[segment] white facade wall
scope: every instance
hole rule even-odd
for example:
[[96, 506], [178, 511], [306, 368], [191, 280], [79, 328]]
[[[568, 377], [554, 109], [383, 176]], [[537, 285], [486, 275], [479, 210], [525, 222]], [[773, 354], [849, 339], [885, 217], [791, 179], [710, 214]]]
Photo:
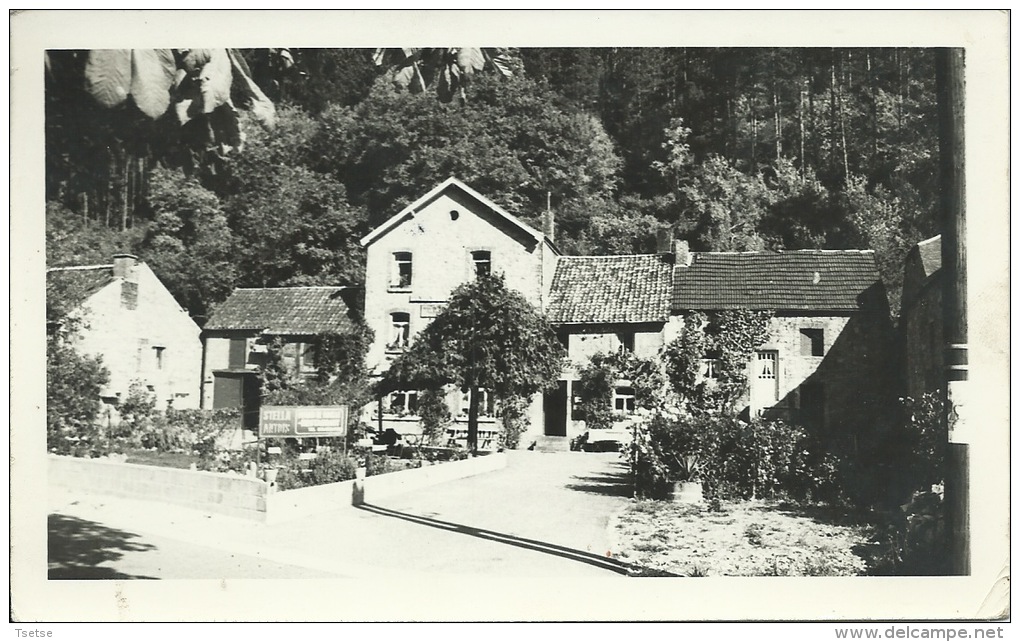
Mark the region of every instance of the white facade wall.
[[83, 305], [83, 323], [76, 346], [85, 354], [100, 355], [110, 374], [110, 381], [101, 396], [126, 398], [132, 381], [138, 380], [150, 387], [157, 397], [158, 407], [195, 408], [199, 407], [202, 352], [200, 329], [144, 262], [134, 267], [138, 285], [138, 300], [135, 310], [125, 308], [121, 301], [122, 279], [118, 278], [91, 296]]
[[[428, 325], [436, 310], [436, 304], [443, 305], [456, 287], [475, 277], [471, 251], [483, 250], [491, 252], [493, 273], [503, 273], [508, 287], [518, 291], [537, 308], [542, 305], [544, 275], [544, 244], [509, 229], [509, 223], [500, 223], [497, 215], [475, 213], [485, 209], [447, 190], [406, 220], [378, 238], [367, 247], [365, 294], [365, 321], [375, 331], [375, 338], [367, 359], [370, 370], [377, 373], [385, 370], [388, 361], [385, 347], [392, 335], [390, 315], [394, 312], [407, 312], [410, 317], [410, 333], [412, 337]], [[412, 287], [403, 290], [391, 286], [395, 268], [394, 254], [398, 252], [410, 252], [412, 257]], [[451, 215], [452, 210], [458, 213], [455, 221]]]
[[[411, 340], [428, 325], [456, 287], [475, 278], [474, 251], [489, 251], [492, 272], [502, 274], [508, 287], [519, 292], [533, 305], [542, 310], [555, 268], [556, 254], [549, 244], [534, 238], [457, 189], [448, 189], [422, 207], [410, 217], [377, 238], [367, 246], [365, 292], [365, 321], [376, 335], [366, 358], [370, 372], [381, 375], [397, 353], [386, 351], [393, 337], [392, 314], [400, 311], [409, 315]], [[419, 418], [414, 415], [400, 417], [383, 412], [381, 420], [377, 404], [365, 408], [362, 420], [377, 428], [394, 430], [400, 434], [421, 434]], [[409, 288], [394, 287], [396, 265], [395, 254], [399, 252], [410, 252], [412, 260], [412, 282]], [[466, 417], [460, 412], [461, 396], [460, 390], [451, 390], [447, 395], [453, 419], [451, 430], [466, 431]], [[529, 435], [542, 433], [542, 397], [536, 394], [529, 412], [531, 427], [522, 441]], [[479, 422], [480, 434], [500, 430], [501, 421], [482, 417]]]

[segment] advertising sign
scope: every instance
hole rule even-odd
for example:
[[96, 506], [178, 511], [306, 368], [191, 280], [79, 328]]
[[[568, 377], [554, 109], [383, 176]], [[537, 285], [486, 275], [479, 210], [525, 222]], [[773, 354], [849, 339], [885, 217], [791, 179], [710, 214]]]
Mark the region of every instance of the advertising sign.
[[345, 404], [338, 406], [263, 406], [260, 410], [260, 418], [259, 433], [261, 437], [324, 437], [343, 436], [347, 433], [348, 408]]

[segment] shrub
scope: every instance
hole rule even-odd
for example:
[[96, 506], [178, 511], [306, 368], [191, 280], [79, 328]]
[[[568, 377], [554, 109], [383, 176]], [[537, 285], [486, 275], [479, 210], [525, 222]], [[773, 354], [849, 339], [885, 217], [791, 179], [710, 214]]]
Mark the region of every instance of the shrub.
[[292, 459], [287, 460], [277, 473], [276, 483], [278, 490], [287, 490], [309, 486], [334, 483], [354, 479], [359, 465], [355, 458], [339, 452], [330, 451], [321, 453], [314, 459], [307, 461]]
[[726, 415], [684, 415], [669, 411], [647, 416], [640, 421], [637, 436], [631, 447], [631, 459], [637, 492], [640, 496], [661, 499], [668, 496], [675, 481], [702, 481], [707, 499], [733, 499], [793, 497], [834, 500], [840, 496], [835, 459], [823, 452], [801, 429], [777, 420], [755, 420], [749, 423]]
[[199, 456], [199, 467], [204, 470], [216, 469], [219, 450], [217, 441], [227, 433], [240, 427], [240, 410], [233, 408], [211, 410], [189, 409], [169, 409], [166, 414], [167, 429], [156, 438], [165, 439], [164, 443], [170, 444], [179, 441], [186, 441], [193, 453]]
[[946, 446], [948, 439], [941, 391], [934, 391], [923, 394], [918, 400], [907, 397], [902, 399], [905, 415], [906, 436], [909, 441], [907, 448], [911, 460], [909, 465], [911, 490], [926, 491], [933, 485], [942, 483], [944, 479], [944, 467]]
[[82, 355], [69, 345], [57, 338], [47, 338], [47, 448], [53, 453], [78, 456], [97, 456], [105, 453], [106, 445], [97, 422], [101, 409], [100, 393], [109, 380], [109, 373], [100, 358]]

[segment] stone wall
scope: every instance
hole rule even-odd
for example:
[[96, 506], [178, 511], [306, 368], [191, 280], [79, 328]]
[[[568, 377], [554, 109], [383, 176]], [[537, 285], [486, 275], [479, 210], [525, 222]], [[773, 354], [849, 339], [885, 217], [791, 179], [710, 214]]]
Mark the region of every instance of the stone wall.
[[78, 458], [50, 455], [48, 462], [48, 484], [81, 492], [176, 504], [207, 512], [274, 523], [386, 499], [394, 495], [505, 468], [508, 462], [506, 453], [494, 453], [489, 455], [364, 478], [273, 493], [267, 483], [253, 478], [208, 472], [129, 464], [107, 460]]
[[171, 468], [130, 464], [107, 460], [79, 458], [51, 455], [48, 460], [48, 476], [50, 484], [77, 491], [110, 495], [134, 499], [153, 500], [215, 513], [261, 521], [265, 519], [268, 488], [265, 482], [253, 478]]
[[940, 389], [943, 376], [943, 317], [941, 281], [936, 276], [918, 293], [916, 298], [901, 316], [901, 330], [905, 353], [905, 372], [906, 394], [917, 399], [925, 393]]
[[[138, 380], [151, 387], [157, 398], [157, 407], [164, 410], [170, 402], [176, 408], [199, 408], [202, 353], [199, 328], [146, 264], [138, 262], [127, 279], [118, 278], [88, 299], [85, 305], [84, 322], [76, 346], [85, 354], [101, 355], [110, 373], [110, 382], [101, 394], [105, 397], [125, 399], [132, 381]], [[127, 306], [123, 299], [125, 285], [133, 281], [137, 284], [137, 303]]]
[[[841, 442], [854, 443], [858, 436], [873, 429], [888, 418], [896, 367], [889, 319], [880, 313], [861, 312], [850, 316], [803, 316], [781, 315], [771, 319], [769, 326], [770, 339], [760, 350], [776, 350], [778, 375], [776, 381], [758, 378], [756, 361], [753, 357], [749, 369], [750, 400], [749, 409], [752, 414], [762, 410], [797, 423], [807, 423], [808, 417], [806, 390], [822, 391], [823, 405], [822, 428], [824, 433]], [[823, 332], [823, 356], [813, 356], [802, 334], [805, 329]], [[771, 387], [778, 387], [778, 394], [771, 396]]]

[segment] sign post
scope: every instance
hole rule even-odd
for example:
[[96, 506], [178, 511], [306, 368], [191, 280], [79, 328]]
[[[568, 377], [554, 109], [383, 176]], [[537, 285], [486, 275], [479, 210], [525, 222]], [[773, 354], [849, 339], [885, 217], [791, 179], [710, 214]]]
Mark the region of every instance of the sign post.
[[314, 437], [333, 437], [346, 435], [349, 409], [347, 405], [336, 406], [263, 406], [260, 410], [259, 437], [291, 437], [295, 438]]

